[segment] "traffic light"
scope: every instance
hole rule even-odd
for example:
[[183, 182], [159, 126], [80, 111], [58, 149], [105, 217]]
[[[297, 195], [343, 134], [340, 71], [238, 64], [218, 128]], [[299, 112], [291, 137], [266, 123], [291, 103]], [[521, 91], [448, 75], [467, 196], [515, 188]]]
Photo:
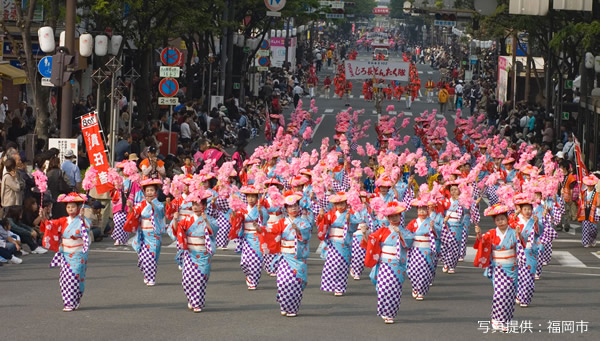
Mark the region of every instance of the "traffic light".
[[50, 80], [51, 83], [58, 87], [62, 87], [65, 82], [69, 81], [70, 77], [72, 73], [72, 64], [74, 60], [74, 56], [68, 54], [68, 50], [64, 48], [59, 48], [55, 54], [52, 59], [52, 68]]

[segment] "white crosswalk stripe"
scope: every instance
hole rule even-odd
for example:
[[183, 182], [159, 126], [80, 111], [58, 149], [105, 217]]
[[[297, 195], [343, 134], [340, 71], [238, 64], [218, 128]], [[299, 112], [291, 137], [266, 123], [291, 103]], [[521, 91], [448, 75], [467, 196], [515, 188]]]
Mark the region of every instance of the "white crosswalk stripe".
[[388, 114], [391, 115], [395, 115], [398, 113], [395, 111], [389, 111]]
[[360, 95], [360, 99], [364, 99], [364, 95]]
[[559, 251], [553, 250], [552, 254], [553, 260], [555, 260], [559, 262], [562, 266], [569, 267], [588, 267], [576, 257], [571, 254], [570, 252], [566, 251]]
[[418, 71], [418, 74], [423, 74], [423, 71]]
[[[569, 251], [561, 251], [553, 250], [552, 255], [552, 262], [558, 262], [562, 266], [566, 267], [587, 268], [588, 266], [586, 265]], [[471, 247], [467, 247], [467, 252], [463, 262], [467, 263], [472, 263], [473, 262], [477, 252], [478, 251]], [[593, 251], [592, 254], [596, 254]]]
[[354, 95], [349, 95], [349, 98], [352, 99], [354, 98]]
[[411, 112], [403, 112], [405, 116], [413, 116], [413, 113]]
[[437, 114], [436, 117], [440, 119], [442, 119], [446, 117], [442, 114]]
[[325, 109], [325, 111], [323, 112], [327, 113], [331, 113], [335, 110], [333, 109]]
[[427, 74], [431, 75], [435, 72], [432, 71], [427, 71]]

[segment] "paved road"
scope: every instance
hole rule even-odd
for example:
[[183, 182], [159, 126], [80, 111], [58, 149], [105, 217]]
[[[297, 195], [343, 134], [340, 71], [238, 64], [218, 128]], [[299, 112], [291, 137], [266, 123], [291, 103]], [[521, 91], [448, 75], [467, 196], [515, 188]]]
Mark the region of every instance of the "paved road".
[[[395, 325], [385, 325], [376, 314], [376, 294], [366, 269], [360, 281], [350, 280], [347, 296], [338, 297], [319, 291], [320, 275], [323, 263], [315, 253], [319, 241], [312, 235], [308, 282], [299, 316], [294, 318], [281, 317], [275, 300], [276, 288], [275, 279], [264, 275], [258, 289], [252, 292], [247, 291], [239, 265], [239, 257], [232, 250], [220, 251], [214, 257], [213, 268], [207, 291], [207, 302], [204, 312], [195, 315], [186, 309], [186, 300], [181, 285], [181, 275], [174, 262], [175, 249], [164, 247], [159, 263], [157, 286], [149, 288], [143, 285], [142, 276], [136, 266], [137, 257], [130, 247], [114, 247], [109, 241], [93, 244], [90, 252], [85, 293], [80, 311], [64, 314], [58, 288], [58, 270], [48, 268], [51, 254], [25, 256], [22, 265], [6, 265], [0, 268], [0, 312], [4, 328], [2, 340], [57, 340], [66, 338], [84, 340], [157, 340], [171, 338], [182, 340], [284, 340], [362, 339], [391, 340], [404, 339], [427, 340], [469, 340], [477, 337], [498, 338], [502, 336], [484, 334], [485, 328], [477, 322], [489, 320], [492, 288], [490, 281], [482, 276], [482, 271], [471, 266], [474, 252], [470, 251], [464, 263], [460, 263], [454, 275], [443, 274], [439, 268], [434, 285], [424, 301], [418, 302], [410, 297], [410, 281], [405, 282], [401, 307]], [[521, 327], [531, 326], [532, 337], [539, 339], [569, 339], [580, 337], [599, 339], [597, 286], [600, 278], [600, 260], [593, 249], [583, 249], [579, 242], [580, 228], [575, 224], [571, 233], [560, 232], [555, 245], [555, 256], [537, 284], [533, 302], [529, 308], [516, 308], [515, 319]], [[323, 137], [332, 135], [336, 113], [345, 108], [342, 101], [316, 99], [320, 115], [326, 115], [315, 135], [314, 147], [318, 148]], [[350, 105], [357, 109], [374, 107], [358, 97], [361, 87], [356, 83]], [[569, 321], [585, 321], [588, 331], [582, 334], [568, 332]], [[567, 322], [561, 334], [549, 334], [549, 321]], [[423, 102], [415, 102], [412, 111], [415, 115], [434, 106]], [[426, 74], [431, 70], [436, 81], [438, 74], [427, 66], [418, 65], [419, 70]], [[483, 217], [482, 230], [491, 229], [491, 221]], [[367, 112], [360, 120], [378, 118]], [[256, 138], [252, 143], [256, 145], [264, 142]], [[169, 238], [164, 236], [165, 245], [171, 244]], [[374, 130], [369, 140], [374, 143]], [[414, 212], [409, 212], [409, 218], [414, 218]], [[527, 329], [518, 331], [527, 334]]]

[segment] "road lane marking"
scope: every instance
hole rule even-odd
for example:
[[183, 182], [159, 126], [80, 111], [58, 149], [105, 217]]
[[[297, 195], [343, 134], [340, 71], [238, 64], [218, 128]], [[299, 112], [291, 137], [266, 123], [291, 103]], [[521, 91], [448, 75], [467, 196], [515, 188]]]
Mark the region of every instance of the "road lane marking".
[[[116, 253], [133, 254], [137, 254], [133, 249], [125, 250], [115, 250], [111, 247], [109, 247], [105, 249], [90, 249], [89, 252], [104, 253]], [[476, 249], [475, 251], [472, 247], [468, 247], [466, 256], [463, 263], [468, 263], [473, 261], [476, 254]], [[544, 273], [550, 273], [574, 275], [600, 276], [600, 274], [593, 274], [577, 273], [554, 271], [544, 270]], [[225, 254], [217, 253], [213, 255], [215, 257], [234, 258], [238, 258], [241, 256], [238, 254]], [[600, 267], [589, 267], [584, 265], [577, 268], [584, 268], [587, 270], [600, 270]], [[464, 268], [468, 269], [479, 270], [479, 269], [472, 266], [464, 266], [458, 265], [457, 268]], [[569, 267], [566, 265], [550, 264], [545, 267]], [[178, 252], [168, 252], [162, 251], [161, 254], [166, 255], [176, 255]], [[313, 261], [318, 261], [323, 262], [322, 258], [313, 258], [309, 257], [308, 260]], [[234, 252], [234, 248], [228, 248], [227, 252], [228, 251]], [[557, 251], [555, 251], [553, 251], [553, 256], [555, 255]], [[441, 267], [443, 265], [441, 263], [437, 266]], [[559, 252], [567, 252], [565, 251], [558, 251]]]
[[587, 266], [577, 258], [574, 256], [568, 251], [559, 251], [553, 250], [553, 252], [552, 257], [558, 261], [562, 266], [569, 267], [587, 268]]
[[325, 109], [325, 111], [323, 112], [327, 113], [331, 113], [335, 110], [333, 109]]
[[403, 112], [405, 116], [413, 116], [413, 113], [411, 112]]
[[315, 127], [313, 130], [311, 137], [311, 139], [313, 139], [315, 135], [316, 132], [320, 126], [324, 119], [325, 115], [323, 114], [321, 115], [321, 119], [320, 121]]
[[436, 117], [440, 119], [442, 119], [446, 117], [442, 114], [437, 114]]

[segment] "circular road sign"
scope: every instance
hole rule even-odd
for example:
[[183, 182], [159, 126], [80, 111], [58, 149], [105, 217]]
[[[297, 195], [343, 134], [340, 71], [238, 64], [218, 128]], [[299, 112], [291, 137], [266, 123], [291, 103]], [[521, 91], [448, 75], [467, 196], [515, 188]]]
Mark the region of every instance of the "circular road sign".
[[259, 66], [268, 66], [270, 63], [269, 58], [264, 56], [263, 56], [259, 58], [258, 61]]
[[286, 1], [287, 0], [264, 0], [266, 7], [271, 11], [279, 11], [285, 7]]
[[164, 48], [161, 52], [160, 57], [163, 64], [167, 66], [175, 66], [179, 64], [181, 60], [182, 56], [180, 51], [176, 48], [171, 47], [167, 48]]
[[176, 95], [179, 90], [179, 85], [176, 79], [172, 78], [164, 78], [160, 81], [159, 86], [159, 91], [162, 96], [167, 97], [172, 97]]
[[270, 44], [268, 40], [263, 40], [261, 43], [260, 49], [261, 49], [265, 50], [270, 48]]

